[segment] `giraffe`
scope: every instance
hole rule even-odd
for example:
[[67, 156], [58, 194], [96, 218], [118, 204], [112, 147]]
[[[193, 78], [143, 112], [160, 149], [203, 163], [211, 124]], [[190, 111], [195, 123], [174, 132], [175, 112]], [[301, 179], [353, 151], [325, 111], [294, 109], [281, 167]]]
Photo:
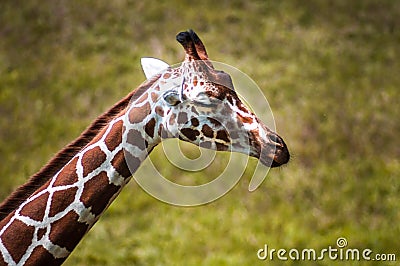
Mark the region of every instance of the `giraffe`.
[[178, 138], [202, 147], [219, 151], [240, 152], [258, 158], [264, 165], [275, 167], [288, 163], [290, 155], [286, 145], [282, 138], [265, 125], [243, 104], [235, 92], [230, 75], [215, 69], [209, 59], [203, 44], [194, 31], [190, 30], [177, 34], [176, 39], [185, 49], [185, 58], [181, 66], [176, 68], [166, 67], [159, 73], [153, 76], [99, 117], [74, 141], [67, 145], [36, 174], [7, 198], [0, 206], [0, 265], [61, 265], [78, 243], [112, 202], [156, 145], [166, 138]]

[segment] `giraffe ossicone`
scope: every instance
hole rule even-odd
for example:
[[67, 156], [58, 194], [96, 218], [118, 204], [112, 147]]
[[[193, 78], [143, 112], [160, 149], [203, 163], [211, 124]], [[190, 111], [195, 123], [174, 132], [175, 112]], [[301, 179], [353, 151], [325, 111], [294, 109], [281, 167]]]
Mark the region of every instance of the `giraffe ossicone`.
[[256, 158], [268, 167], [276, 167], [289, 162], [289, 152], [285, 143], [279, 135], [269, 128], [252, 112], [243, 104], [233, 87], [233, 82], [228, 74], [215, 69], [213, 64], [209, 59], [203, 43], [193, 31], [189, 30], [178, 34], [176, 38], [185, 50], [185, 59], [180, 66], [173, 68], [152, 59], [144, 61], [144, 72], [150, 78], [94, 121], [79, 137], [64, 148], [38, 172], [0, 204], [0, 265], [60, 265], [74, 249], [84, 235], [94, 224], [115, 198], [155, 147], [164, 139], [175, 138], [212, 150], [243, 153]]

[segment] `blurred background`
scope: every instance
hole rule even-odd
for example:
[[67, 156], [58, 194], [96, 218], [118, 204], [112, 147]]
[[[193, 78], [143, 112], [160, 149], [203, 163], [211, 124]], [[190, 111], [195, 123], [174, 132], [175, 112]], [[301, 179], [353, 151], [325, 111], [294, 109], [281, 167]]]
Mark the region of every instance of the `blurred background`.
[[[257, 260], [257, 251], [266, 244], [271, 248], [313, 248], [317, 250], [336, 245], [337, 237], [346, 237], [349, 248], [370, 249], [375, 253], [396, 253], [399, 262], [400, 180], [399, 109], [400, 89], [400, 4], [396, 1], [345, 0], [331, 1], [202, 1], [196, 4], [185, 1], [93, 1], [0, 1], [0, 201], [48, 161], [56, 152], [79, 135], [91, 121], [144, 81], [139, 58], [146, 56], [158, 57], [172, 64], [183, 60], [183, 50], [175, 40], [176, 33], [193, 27], [206, 45], [210, 59], [230, 64], [248, 74], [262, 89], [273, 110], [278, 132], [285, 140], [294, 158], [286, 167], [271, 170], [259, 189], [251, 193], [247, 189], [251, 174], [246, 173], [237, 186], [223, 198], [205, 206], [190, 208], [174, 207], [158, 201], [147, 194], [132, 180], [67, 260], [66, 265], [264, 265], [268, 262]], [[178, 171], [166, 163], [160, 167], [174, 178], [190, 178], [191, 173]], [[331, 265], [333, 261], [323, 260], [313, 265]], [[353, 262], [353, 265], [373, 265], [369, 262]], [[273, 260], [268, 265], [280, 265], [281, 261]], [[248, 171], [255, 163], [252, 159]]]

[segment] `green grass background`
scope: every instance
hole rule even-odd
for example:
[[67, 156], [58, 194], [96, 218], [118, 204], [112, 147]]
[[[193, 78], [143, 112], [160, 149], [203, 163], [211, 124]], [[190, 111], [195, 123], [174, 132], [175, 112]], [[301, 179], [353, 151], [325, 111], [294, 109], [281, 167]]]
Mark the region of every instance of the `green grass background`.
[[[337, 237], [346, 237], [351, 248], [370, 248], [376, 253], [395, 253], [400, 261], [400, 181], [399, 102], [400, 96], [400, 3], [396, 1], [345, 1], [199, 1], [195, 4], [188, 1], [64, 1], [0, 1], [0, 199], [4, 198], [49, 160], [53, 154], [77, 136], [98, 115], [145, 80], [139, 63], [142, 56], [156, 56], [172, 64], [183, 60], [183, 50], [174, 38], [177, 32], [193, 27], [205, 43], [211, 59], [233, 65], [249, 75], [261, 88], [269, 101], [279, 130], [294, 157], [288, 166], [271, 170], [261, 187], [253, 193], [247, 191], [250, 176], [247, 172], [236, 187], [220, 200], [201, 207], [191, 208], [174, 207], [158, 201], [148, 195], [132, 180], [67, 260], [67, 265], [282, 265], [280, 261], [259, 261], [255, 253], [266, 244], [273, 248], [313, 248], [318, 250], [335, 245]], [[176, 171], [170, 164], [160, 162], [164, 172], [188, 178], [190, 173]], [[332, 261], [324, 260], [313, 265], [332, 265]], [[352, 264], [374, 265], [378, 262], [353, 262]], [[287, 264], [303, 264], [288, 260]]]

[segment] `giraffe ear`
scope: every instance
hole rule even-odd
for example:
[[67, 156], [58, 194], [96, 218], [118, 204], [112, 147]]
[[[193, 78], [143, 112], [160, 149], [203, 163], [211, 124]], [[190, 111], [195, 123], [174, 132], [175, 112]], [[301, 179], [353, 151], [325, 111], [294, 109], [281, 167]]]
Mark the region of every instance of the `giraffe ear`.
[[159, 59], [148, 57], [143, 57], [145, 58], [141, 58], [141, 65], [144, 73], [147, 79], [148, 79], [166, 69], [169, 67], [170, 67], [167, 63]]

